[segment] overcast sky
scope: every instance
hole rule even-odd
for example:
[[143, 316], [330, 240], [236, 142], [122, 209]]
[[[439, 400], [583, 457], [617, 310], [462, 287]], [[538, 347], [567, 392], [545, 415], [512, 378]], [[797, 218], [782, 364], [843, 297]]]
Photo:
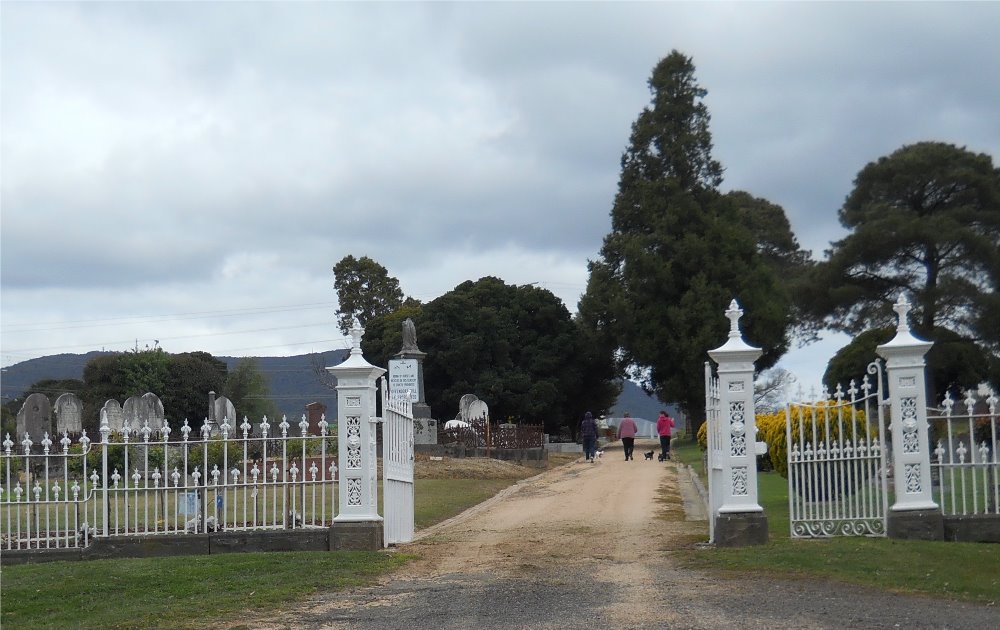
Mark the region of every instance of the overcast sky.
[[[115, 3], [3, 3], [0, 13], [2, 276], [0, 358], [4, 366], [42, 355], [158, 344], [169, 352], [204, 350], [217, 355], [290, 355], [347, 347], [336, 326], [332, 266], [346, 254], [372, 256], [399, 279], [404, 293], [427, 302], [466, 280], [494, 274], [509, 283], [536, 283], [561, 297], [572, 312], [585, 286], [587, 258], [595, 258], [610, 224], [609, 214], [631, 125], [651, 97], [646, 83], [653, 66], [674, 48], [692, 56], [711, 116], [715, 158], [726, 168], [723, 190], [742, 189], [783, 206], [800, 241], [817, 256], [843, 233], [835, 215], [863, 165], [917, 140], [945, 141], [1000, 158], [1000, 3], [585, 3]], [[835, 336], [789, 354], [783, 362], [807, 388], [818, 383], [827, 361], [847, 338]]]

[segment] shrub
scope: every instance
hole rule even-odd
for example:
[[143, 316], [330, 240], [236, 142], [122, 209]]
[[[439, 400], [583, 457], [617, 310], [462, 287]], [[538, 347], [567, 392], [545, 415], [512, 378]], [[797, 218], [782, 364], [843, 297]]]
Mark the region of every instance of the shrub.
[[[791, 427], [792, 441], [797, 444], [801, 435], [803, 443], [809, 443], [814, 450], [823, 442], [828, 447], [832, 445], [845, 446], [850, 442], [853, 447], [858, 440], [866, 440], [876, 436], [875, 427], [870, 426], [863, 411], [855, 409], [848, 403], [839, 404], [835, 401], [822, 401], [813, 406], [794, 405], [790, 407], [792, 419]], [[775, 470], [783, 477], [788, 478], [788, 448], [786, 436], [786, 410], [783, 409], [775, 413], [757, 415], [758, 434], [768, 445], [768, 453]]]
[[[832, 443], [841, 439], [844, 444], [849, 440], [872, 437], [876, 435], [874, 428], [869, 426], [863, 411], [854, 409], [847, 402], [839, 405], [836, 401], [820, 402], [814, 407], [791, 405], [792, 422], [792, 440], [797, 442], [804, 426], [803, 442], [811, 442], [814, 450], [819, 443], [827, 441], [827, 426], [829, 422], [829, 438]], [[787, 465], [788, 453], [786, 435], [786, 427], [787, 417], [785, 408], [773, 413], [756, 414], [755, 418], [757, 429], [756, 439], [766, 442], [768, 449], [767, 455], [758, 458], [758, 469], [763, 470], [773, 469], [786, 479], [788, 474]], [[703, 450], [707, 450], [707, 439], [708, 421], [700, 426], [697, 436], [698, 445]], [[815, 428], [813, 428], [812, 411], [815, 407]]]

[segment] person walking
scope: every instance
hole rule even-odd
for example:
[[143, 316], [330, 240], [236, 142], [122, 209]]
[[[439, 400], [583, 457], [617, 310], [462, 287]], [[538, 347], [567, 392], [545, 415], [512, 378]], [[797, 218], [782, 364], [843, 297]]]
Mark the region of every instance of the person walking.
[[597, 426], [592, 414], [588, 410], [585, 414], [583, 419], [580, 424], [580, 432], [583, 442], [583, 447], [586, 459], [593, 463], [596, 455], [597, 435]]
[[675, 424], [674, 420], [665, 410], [661, 410], [657, 422], [657, 430], [660, 440], [661, 450], [660, 461], [670, 460], [670, 443], [672, 431]]
[[622, 442], [625, 456], [625, 461], [634, 460], [633, 455], [635, 437], [637, 433], [637, 426], [634, 420], [628, 412], [624, 412], [624, 417], [619, 425], [618, 436]]

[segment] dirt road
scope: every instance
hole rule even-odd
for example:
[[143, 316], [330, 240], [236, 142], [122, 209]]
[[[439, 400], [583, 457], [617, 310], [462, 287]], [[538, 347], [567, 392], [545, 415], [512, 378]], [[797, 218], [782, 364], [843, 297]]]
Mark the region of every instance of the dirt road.
[[460, 628], [725, 628], [737, 625], [743, 628], [1000, 628], [1000, 613], [992, 608], [895, 595], [821, 581], [724, 579], [681, 568], [671, 560], [670, 550], [706, 538], [705, 514], [683, 467], [643, 459], [641, 452], [653, 448], [653, 442], [638, 442], [635, 461], [624, 461], [620, 448], [607, 449], [597, 464], [579, 461], [523, 481], [460, 516], [418, 533], [417, 540], [401, 550], [421, 556], [376, 587], [323, 595], [278, 617], [251, 621], [252, 628], [401, 628], [406, 630]]

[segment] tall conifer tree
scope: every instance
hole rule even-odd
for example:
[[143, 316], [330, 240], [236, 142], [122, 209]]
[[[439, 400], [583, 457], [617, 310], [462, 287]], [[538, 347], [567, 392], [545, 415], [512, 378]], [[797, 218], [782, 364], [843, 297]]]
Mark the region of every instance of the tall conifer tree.
[[[591, 328], [597, 338], [617, 345], [620, 365], [647, 390], [668, 401], [677, 401], [693, 420], [692, 430], [704, 416], [703, 364], [708, 350], [722, 344], [728, 329], [724, 312], [731, 299], [736, 298], [747, 312], [741, 323], [748, 341], [765, 349], [757, 368], [768, 368], [787, 350], [791, 303], [787, 286], [778, 282], [776, 261], [805, 260], [779, 207], [780, 220], [775, 220], [775, 206], [742, 193], [720, 194], [723, 167], [711, 157], [712, 143], [704, 89], [696, 82], [692, 60], [675, 50], [656, 65], [648, 82], [653, 99], [633, 123], [629, 146], [622, 157], [619, 187], [611, 213], [611, 231], [605, 238], [598, 260], [589, 262], [590, 278], [579, 308], [581, 322]], [[785, 231], [768, 239], [758, 239], [754, 225], [765, 213], [772, 230]], [[775, 256], [774, 247], [785, 248], [787, 256]]]

